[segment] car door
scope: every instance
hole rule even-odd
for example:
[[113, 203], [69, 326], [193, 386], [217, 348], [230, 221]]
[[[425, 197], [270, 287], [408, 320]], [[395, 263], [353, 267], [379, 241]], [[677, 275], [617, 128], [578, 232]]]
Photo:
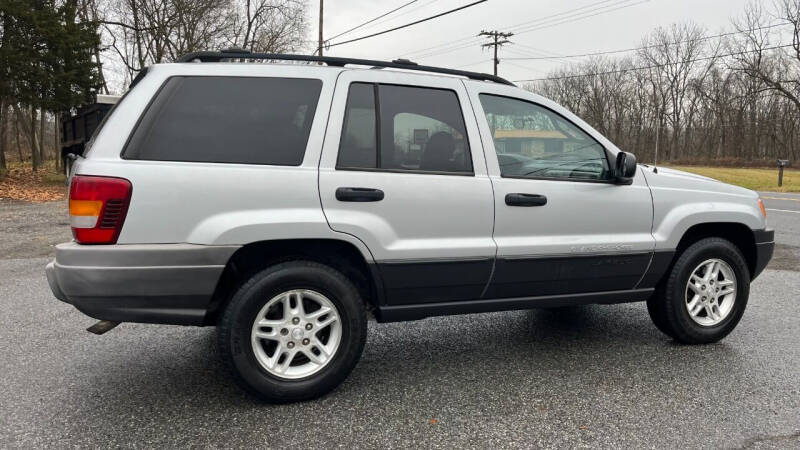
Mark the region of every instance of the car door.
[[538, 96], [507, 87], [467, 82], [486, 151], [488, 171], [495, 193], [496, 218], [493, 236], [498, 246], [497, 260], [493, 276], [486, 293], [487, 298], [523, 297], [602, 292], [633, 289], [644, 274], [651, 260], [654, 242], [651, 232], [653, 210], [650, 191], [642, 175], [638, 174], [630, 185], [615, 184], [610, 162], [618, 150], [612, 144], [573, 115], [557, 105]]
[[488, 283], [496, 248], [492, 236], [493, 200], [491, 183], [488, 178], [477, 127], [463, 83], [459, 79], [374, 70], [343, 72], [338, 79], [319, 170], [319, 188], [324, 213], [333, 230], [352, 235], [363, 241], [372, 253], [384, 286], [384, 305], [396, 305], [478, 299]]

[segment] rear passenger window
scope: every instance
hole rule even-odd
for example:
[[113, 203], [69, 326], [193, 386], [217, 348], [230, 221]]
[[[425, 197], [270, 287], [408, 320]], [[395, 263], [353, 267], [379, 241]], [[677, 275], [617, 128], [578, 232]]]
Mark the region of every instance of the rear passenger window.
[[[396, 171], [451, 173], [472, 174], [471, 156], [462, 113], [456, 93], [449, 90], [391, 85], [377, 85], [362, 83], [353, 83], [350, 88], [337, 167], [348, 169], [380, 169]], [[376, 102], [379, 113], [376, 118]]]
[[144, 115], [123, 154], [126, 159], [257, 164], [297, 166], [302, 162], [322, 84], [320, 80], [247, 77], [173, 77], [168, 80]]

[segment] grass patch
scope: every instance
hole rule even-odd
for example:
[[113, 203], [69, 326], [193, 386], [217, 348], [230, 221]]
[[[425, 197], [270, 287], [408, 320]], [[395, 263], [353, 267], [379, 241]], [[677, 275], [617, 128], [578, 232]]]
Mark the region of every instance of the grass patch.
[[668, 166], [672, 168], [713, 178], [723, 182], [747, 188], [752, 190], [782, 192], [800, 192], [800, 170], [784, 170], [783, 186], [778, 188], [778, 168], [772, 169], [745, 168], [710, 167], [704, 166]]

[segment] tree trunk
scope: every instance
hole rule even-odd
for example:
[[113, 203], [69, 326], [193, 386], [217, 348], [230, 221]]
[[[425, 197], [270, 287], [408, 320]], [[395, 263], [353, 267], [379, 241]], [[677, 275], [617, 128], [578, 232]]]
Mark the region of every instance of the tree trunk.
[[40, 111], [39, 134], [39, 145], [40, 161], [43, 165], [47, 159], [47, 153], [45, 149], [44, 140], [44, 133], [46, 116], [44, 108]]
[[37, 147], [36, 129], [37, 119], [37, 112], [35, 108], [31, 106], [30, 111], [30, 117], [29, 138], [29, 142], [31, 147], [32, 165], [32, 170], [37, 171], [40, 165], [40, 160], [39, 158], [40, 154]]
[[19, 128], [19, 122], [21, 119], [18, 114], [15, 113], [14, 118], [15, 137], [15, 141], [19, 156], [20, 163], [24, 163], [24, 155], [22, 151], [20, 131]]
[[60, 132], [59, 117], [58, 113], [54, 113], [54, 143], [55, 165], [55, 169], [56, 173], [60, 173], [62, 168], [61, 163], [64, 161], [62, 161], [60, 145]]
[[0, 170], [7, 170], [7, 165], [5, 156], [6, 140], [6, 123], [7, 119], [5, 99], [0, 99]]

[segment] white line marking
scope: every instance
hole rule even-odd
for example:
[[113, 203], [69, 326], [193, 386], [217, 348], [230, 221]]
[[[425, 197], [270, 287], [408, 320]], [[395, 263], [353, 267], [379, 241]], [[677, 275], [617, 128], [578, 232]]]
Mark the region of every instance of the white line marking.
[[800, 198], [780, 197], [763, 196], [762, 199], [780, 200], [791, 201], [795, 201], [800, 202]]
[[800, 211], [792, 210], [774, 209], [767, 208], [768, 211], [783, 212], [789, 213], [793, 213], [800, 214]]

